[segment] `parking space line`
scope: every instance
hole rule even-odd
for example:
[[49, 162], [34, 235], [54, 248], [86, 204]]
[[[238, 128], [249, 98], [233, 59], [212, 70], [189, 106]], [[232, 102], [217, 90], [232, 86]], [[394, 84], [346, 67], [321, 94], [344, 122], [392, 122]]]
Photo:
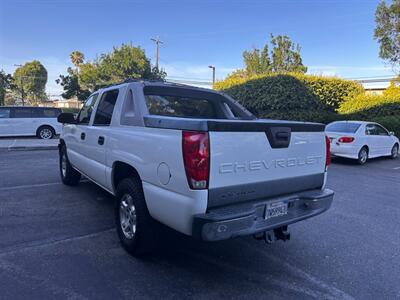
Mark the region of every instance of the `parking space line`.
[[392, 168], [395, 170], [396, 170], [400, 169], [400, 165], [399, 167]]
[[2, 187], [1, 186], [0, 191], [5, 191], [17, 189], [31, 188], [42, 187], [57, 185], [61, 185], [63, 183], [59, 182], [55, 182], [51, 183], [35, 184], [27, 185], [23, 185], [7, 187]]

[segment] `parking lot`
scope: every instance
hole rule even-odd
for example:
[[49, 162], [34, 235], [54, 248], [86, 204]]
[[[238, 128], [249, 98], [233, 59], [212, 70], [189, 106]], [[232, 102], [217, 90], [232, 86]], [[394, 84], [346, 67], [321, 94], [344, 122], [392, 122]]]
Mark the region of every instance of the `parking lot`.
[[215, 243], [203, 243], [166, 230], [160, 250], [152, 257], [141, 259], [132, 258], [121, 248], [114, 227], [112, 198], [91, 182], [84, 181], [76, 188], [61, 185], [58, 172], [58, 155], [56, 150], [42, 151], [13, 151], [0, 153], [0, 298], [6, 299], [81, 298], [114, 299], [118, 298], [207, 299], [211, 298], [282, 299], [314, 298], [319, 299], [392, 299], [400, 297], [400, 160], [376, 159], [363, 166], [336, 159], [330, 168], [328, 186], [336, 192], [332, 208], [324, 214], [291, 226], [291, 241], [267, 245], [250, 237]]

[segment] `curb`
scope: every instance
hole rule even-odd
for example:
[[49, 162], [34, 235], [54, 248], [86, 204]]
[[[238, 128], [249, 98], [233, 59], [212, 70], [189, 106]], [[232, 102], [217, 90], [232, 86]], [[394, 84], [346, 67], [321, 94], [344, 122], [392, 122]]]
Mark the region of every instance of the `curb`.
[[28, 151], [47, 150], [56, 150], [58, 149], [58, 145], [54, 145], [50, 146], [20, 146], [8, 147], [0, 148], [0, 152], [4, 152], [19, 151]]

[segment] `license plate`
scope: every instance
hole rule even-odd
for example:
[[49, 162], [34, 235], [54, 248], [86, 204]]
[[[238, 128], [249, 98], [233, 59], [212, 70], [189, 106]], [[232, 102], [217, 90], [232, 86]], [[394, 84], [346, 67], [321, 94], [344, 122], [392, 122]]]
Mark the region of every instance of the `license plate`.
[[265, 219], [269, 219], [275, 217], [286, 215], [288, 211], [288, 207], [287, 203], [281, 202], [276, 202], [272, 203], [268, 203], [266, 207], [266, 210]]

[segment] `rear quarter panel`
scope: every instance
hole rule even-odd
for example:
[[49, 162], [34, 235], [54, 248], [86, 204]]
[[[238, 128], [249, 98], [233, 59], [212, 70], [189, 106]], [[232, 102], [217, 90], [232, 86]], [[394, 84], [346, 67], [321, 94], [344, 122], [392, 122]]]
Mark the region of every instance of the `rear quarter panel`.
[[[182, 158], [182, 144], [181, 146], [182, 132], [179, 130], [175, 130], [151, 128], [135, 126], [120, 126], [110, 131], [108, 139], [108, 147], [106, 157], [106, 174], [110, 181], [109, 186], [115, 190], [111, 182], [112, 176], [112, 167], [116, 161], [124, 162], [134, 167], [138, 172], [142, 180], [144, 193], [147, 205], [151, 216], [162, 223], [176, 230], [186, 234], [191, 235], [193, 215], [205, 212], [207, 207], [207, 190], [190, 190], [187, 181]], [[158, 174], [158, 169], [161, 163], [169, 167], [170, 174], [170, 181], [166, 184], [161, 183]]]

